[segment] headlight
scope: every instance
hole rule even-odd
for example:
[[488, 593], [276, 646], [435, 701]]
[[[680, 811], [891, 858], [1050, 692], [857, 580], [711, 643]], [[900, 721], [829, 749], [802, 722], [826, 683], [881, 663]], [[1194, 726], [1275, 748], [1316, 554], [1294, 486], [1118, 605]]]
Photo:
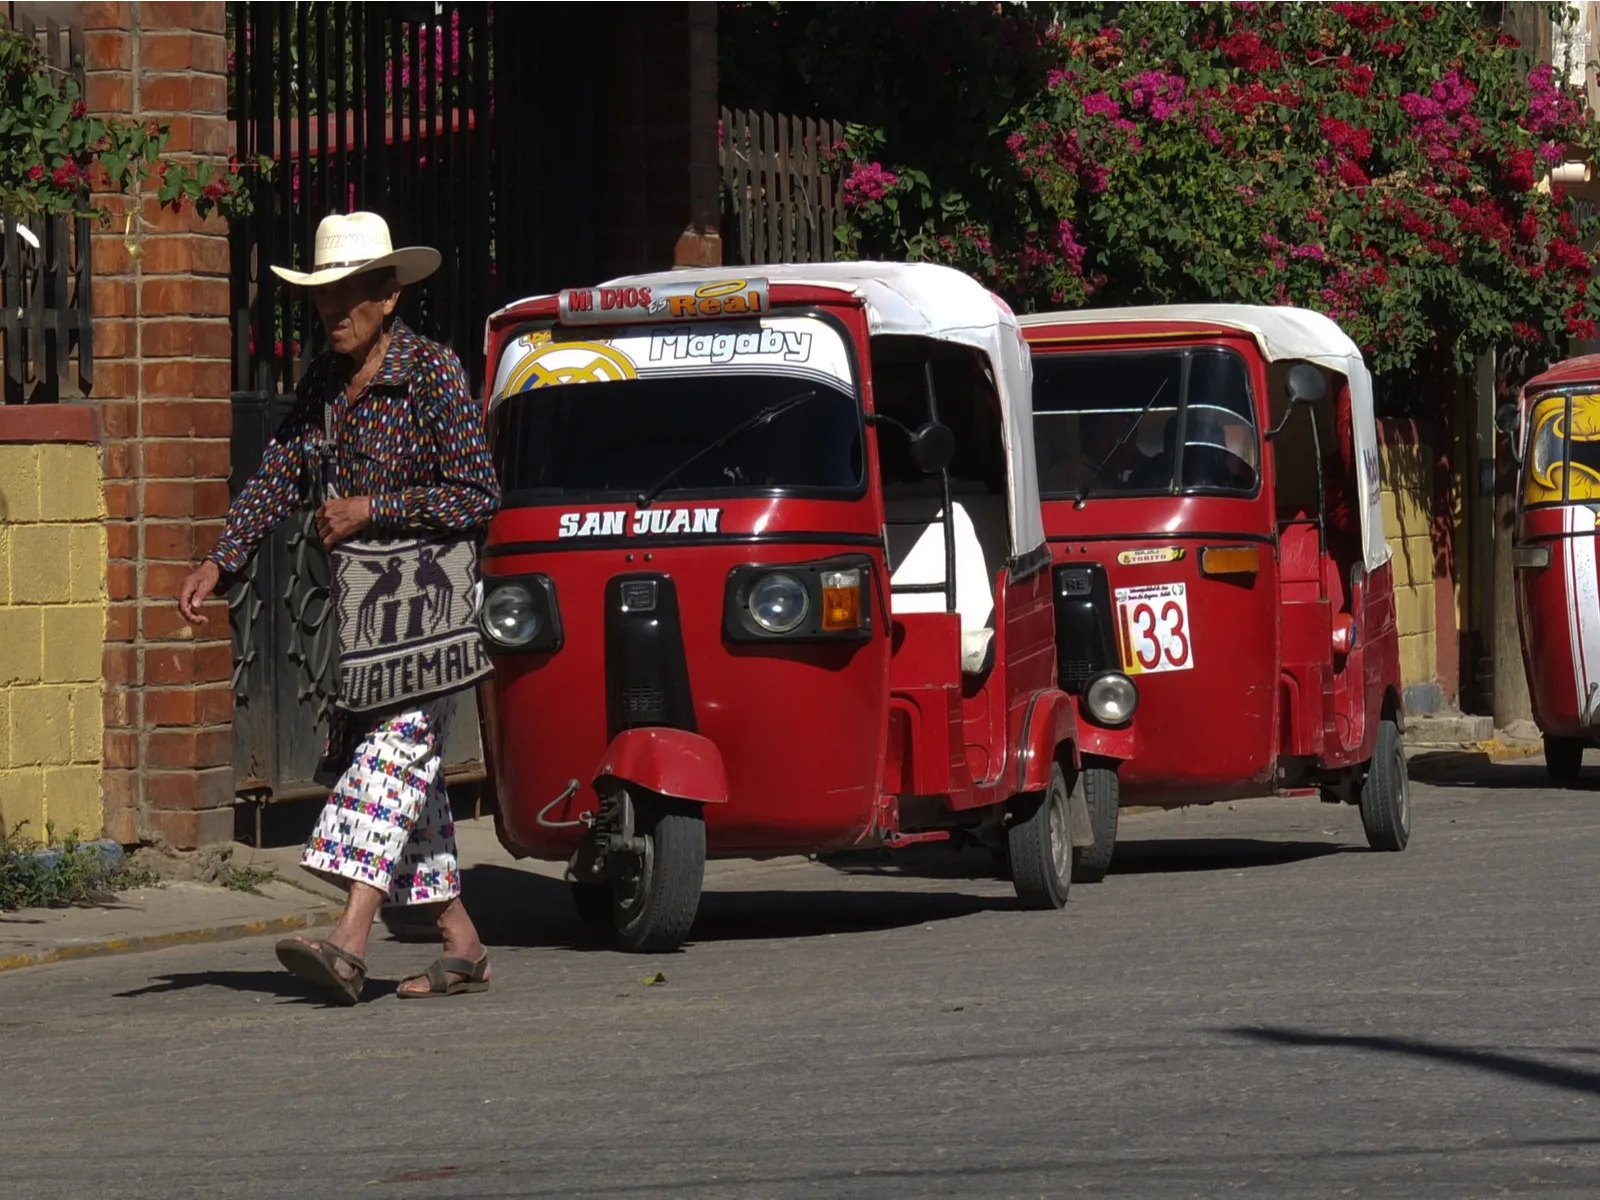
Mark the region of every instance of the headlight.
[[1096, 720], [1108, 725], [1118, 725], [1130, 720], [1138, 704], [1138, 689], [1129, 676], [1116, 672], [1107, 672], [1098, 676], [1090, 682], [1084, 694], [1086, 704], [1090, 713]]
[[531, 641], [539, 632], [541, 623], [530, 590], [519, 582], [492, 588], [484, 604], [483, 626], [486, 633], [496, 642], [505, 646], [521, 646]]
[[764, 577], [751, 589], [748, 605], [752, 618], [764, 629], [773, 633], [787, 633], [797, 628], [806, 618], [809, 606], [807, 590], [799, 580], [788, 574], [774, 573]]

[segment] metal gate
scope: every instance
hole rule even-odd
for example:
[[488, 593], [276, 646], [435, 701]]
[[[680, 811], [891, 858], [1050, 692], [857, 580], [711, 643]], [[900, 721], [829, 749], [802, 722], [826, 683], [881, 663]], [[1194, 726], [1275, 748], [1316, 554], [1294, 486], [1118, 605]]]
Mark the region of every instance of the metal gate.
[[[443, 255], [441, 270], [403, 295], [402, 314], [412, 327], [456, 350], [477, 392], [483, 386], [482, 333], [487, 315], [511, 299], [590, 277], [596, 267], [594, 110], [561, 104], [560, 97], [584, 94], [603, 73], [605, 15], [584, 7], [447, 3], [234, 3], [228, 4], [230, 110], [240, 160], [270, 159], [272, 172], [252, 181], [253, 214], [231, 224], [235, 355], [231, 484], [236, 492], [259, 463], [265, 444], [294, 403], [293, 388], [325, 341], [313, 307], [270, 274], [269, 264], [309, 268], [316, 226], [326, 214], [367, 208], [386, 217], [396, 245], [431, 244]], [[229, 594], [235, 654], [235, 736], [238, 789], [280, 799], [319, 792], [311, 777], [320, 752], [334, 658], [325, 563], [302, 512], [280, 529]], [[446, 749], [447, 771], [457, 778], [481, 770], [475, 709], [463, 702]], [[524, 139], [521, 134], [549, 124], [561, 112], [559, 137]], [[535, 46], [558, 47], [531, 69], [525, 55]]]

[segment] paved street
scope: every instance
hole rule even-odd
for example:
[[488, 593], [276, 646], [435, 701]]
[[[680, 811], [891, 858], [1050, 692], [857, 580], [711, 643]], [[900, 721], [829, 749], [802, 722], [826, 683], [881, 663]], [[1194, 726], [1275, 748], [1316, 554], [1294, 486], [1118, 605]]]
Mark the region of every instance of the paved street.
[[1591, 917], [1600, 850], [1600, 790], [1551, 792], [1536, 761], [1478, 769], [1495, 787], [1415, 785], [1415, 840], [1406, 855], [1368, 854], [1354, 810], [1280, 800], [1128, 819], [1117, 871], [1101, 886], [1076, 888], [1065, 914], [1023, 913], [975, 861], [914, 877], [756, 864], [719, 875], [690, 948], [677, 956], [638, 959], [584, 946], [558, 883], [506, 867], [477, 867], [469, 893], [494, 917], [495, 987], [489, 994], [430, 1005], [397, 1003], [392, 982], [432, 950], [385, 940], [372, 954], [382, 999], [350, 1011], [320, 1007], [277, 970], [267, 938], [0, 973], [0, 1167], [5, 1197], [566, 1196], [800, 1197], [1150, 1195], [1397, 1196], [1595, 1195], [1600, 1189], [1600, 928]]

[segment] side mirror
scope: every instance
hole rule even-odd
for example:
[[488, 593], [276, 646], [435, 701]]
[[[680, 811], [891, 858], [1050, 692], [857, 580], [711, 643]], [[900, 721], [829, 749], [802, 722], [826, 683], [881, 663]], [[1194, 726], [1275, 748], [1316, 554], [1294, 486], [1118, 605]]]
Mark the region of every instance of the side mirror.
[[1321, 371], [1311, 365], [1302, 363], [1290, 368], [1285, 383], [1285, 390], [1292, 406], [1313, 405], [1320, 403], [1326, 398], [1327, 391], [1326, 382]]
[[947, 468], [953, 460], [956, 447], [954, 433], [949, 427], [937, 422], [927, 422], [910, 434], [910, 448], [912, 459], [921, 470], [928, 474], [938, 474]]

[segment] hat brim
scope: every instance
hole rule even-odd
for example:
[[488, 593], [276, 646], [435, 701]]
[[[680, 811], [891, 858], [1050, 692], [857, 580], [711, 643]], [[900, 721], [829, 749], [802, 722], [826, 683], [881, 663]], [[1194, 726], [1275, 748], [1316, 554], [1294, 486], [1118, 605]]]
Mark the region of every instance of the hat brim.
[[334, 283], [354, 275], [388, 268], [394, 271], [397, 282], [402, 286], [419, 282], [434, 273], [441, 264], [442, 258], [438, 251], [430, 247], [407, 247], [359, 264], [302, 272], [274, 265], [270, 268], [277, 276], [294, 286], [312, 288]]

